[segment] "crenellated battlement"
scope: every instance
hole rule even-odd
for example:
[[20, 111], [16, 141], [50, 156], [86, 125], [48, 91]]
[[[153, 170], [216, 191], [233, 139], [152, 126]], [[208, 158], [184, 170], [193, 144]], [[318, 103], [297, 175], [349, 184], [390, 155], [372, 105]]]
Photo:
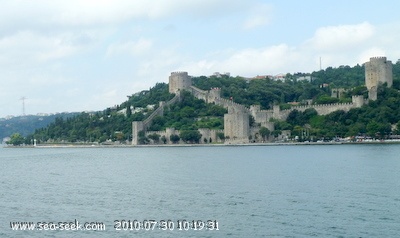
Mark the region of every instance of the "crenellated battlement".
[[240, 111], [245, 112], [249, 112], [250, 110], [250, 109], [243, 105], [224, 98], [220, 98], [215, 101], [215, 103], [218, 105], [220, 105], [226, 108], [228, 108], [228, 110], [234, 110], [236, 112]]
[[194, 90], [194, 93], [197, 93], [202, 95], [203, 96], [207, 96], [208, 91], [203, 90], [198, 88], [194, 86], [189, 87], [193, 90], [192, 93], [193, 93]]
[[188, 75], [188, 72], [182, 71], [174, 71], [176, 72], [171, 72], [171, 75]]
[[146, 131], [145, 134], [147, 136], [153, 134], [157, 134], [161, 136], [164, 135], [168, 134], [167, 133], [166, 131]]
[[336, 103], [332, 104], [322, 104], [308, 105], [294, 106], [290, 109], [286, 109], [282, 111], [289, 110], [303, 109], [314, 108], [338, 108], [346, 106], [351, 106], [354, 104], [352, 103]]
[[387, 57], [382, 56], [378, 56], [376, 57], [372, 57], [371, 56], [370, 61], [378, 61], [382, 62], [383, 61], [384, 62], [386, 62], [387, 58]]

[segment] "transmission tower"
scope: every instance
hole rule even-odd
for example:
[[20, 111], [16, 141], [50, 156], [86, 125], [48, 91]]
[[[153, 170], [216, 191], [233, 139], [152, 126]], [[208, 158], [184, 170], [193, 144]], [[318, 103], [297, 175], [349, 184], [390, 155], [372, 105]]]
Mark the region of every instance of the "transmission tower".
[[22, 100], [22, 113], [24, 117], [25, 115], [25, 100], [28, 99], [24, 96], [19, 99]]

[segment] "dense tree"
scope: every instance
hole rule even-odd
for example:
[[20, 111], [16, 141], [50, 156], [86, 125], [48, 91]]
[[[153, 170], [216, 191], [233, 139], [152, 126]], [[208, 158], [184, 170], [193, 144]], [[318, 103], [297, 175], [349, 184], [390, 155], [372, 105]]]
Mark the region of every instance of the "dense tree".
[[164, 130], [169, 127], [174, 128], [180, 130], [196, 130], [199, 128], [223, 129], [223, 116], [227, 111], [223, 107], [212, 104], [207, 104], [202, 100], [196, 98], [190, 93], [185, 91], [181, 93], [181, 101], [177, 103], [172, 105], [164, 110], [164, 117], [155, 117], [149, 129], [151, 131], [157, 131]]
[[164, 134], [161, 138], [161, 142], [162, 140], [163, 144], [166, 144], [167, 140], [167, 139]]
[[259, 131], [259, 132], [263, 139], [265, 141], [270, 134], [271, 133], [269, 129], [265, 127], [261, 127]]
[[173, 135], [170, 135], [170, 141], [175, 144], [179, 142], [180, 138], [180, 136], [175, 134], [171, 134]]
[[152, 140], [153, 140], [153, 142], [157, 144], [158, 142], [159, 144], [160, 136], [161, 135], [154, 133], [149, 135], [148, 134], [148, 138]]
[[180, 137], [184, 142], [189, 143], [199, 143], [199, 141], [202, 136], [198, 130], [182, 130], [180, 133]]
[[338, 103], [340, 100], [338, 98], [334, 98], [327, 95], [323, 95], [319, 96], [316, 100], [316, 104], [329, 104]]
[[7, 143], [7, 144], [11, 144], [15, 146], [17, 146], [23, 144], [25, 140], [23, 136], [22, 135], [18, 133], [15, 133], [11, 135], [10, 139]]

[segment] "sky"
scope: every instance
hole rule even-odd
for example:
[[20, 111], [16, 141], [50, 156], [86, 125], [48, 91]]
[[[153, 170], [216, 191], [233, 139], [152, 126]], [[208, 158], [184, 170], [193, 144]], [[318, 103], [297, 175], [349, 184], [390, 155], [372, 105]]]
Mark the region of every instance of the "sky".
[[322, 68], [361, 64], [376, 56], [385, 56], [394, 63], [400, 58], [400, 19], [398, 15], [400, 1], [388, 0], [381, 4], [377, 1], [333, 0], [324, 1], [316, 0], [291, 1], [285, 0], [68, 0], [0, 0], [0, 103], [0, 117], [23, 115], [23, 101], [26, 114], [91, 111], [103, 110], [126, 101], [127, 96], [154, 86], [158, 82], [167, 82], [171, 71], [186, 71], [192, 76], [211, 75], [215, 72], [230, 72], [232, 76], [253, 77], [259, 75], [271, 75], [301, 72], [307, 73], [320, 70], [320, 58]]

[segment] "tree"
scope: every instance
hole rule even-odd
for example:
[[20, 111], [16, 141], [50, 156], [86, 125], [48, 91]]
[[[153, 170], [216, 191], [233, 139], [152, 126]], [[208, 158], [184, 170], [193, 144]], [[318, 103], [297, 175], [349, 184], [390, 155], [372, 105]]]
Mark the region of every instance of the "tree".
[[126, 108], [126, 114], [127, 118], [130, 118], [132, 114], [131, 107], [131, 106], [129, 103]]
[[249, 125], [251, 126], [255, 126], [255, 118], [251, 115], [249, 115]]
[[295, 109], [290, 112], [287, 118], [287, 122], [295, 126], [302, 126], [304, 123], [303, 119], [302, 112], [299, 111]]
[[312, 118], [318, 115], [317, 111], [313, 108], [310, 108], [306, 109], [303, 113], [303, 120], [305, 120], [307, 122]]
[[181, 136], [174, 134], [172, 135], [170, 135], [170, 139], [172, 143], [176, 144], [178, 141], [179, 143], [180, 137]]
[[[336, 68], [332, 67], [309, 74], [303, 73], [287, 74], [285, 81], [277, 81], [266, 78], [247, 81], [243, 78], [226, 76], [218, 77], [193, 77], [192, 81], [194, 86], [204, 90], [209, 90], [214, 87], [220, 88], [222, 97], [226, 99], [232, 97], [232, 101], [248, 106], [253, 105], [260, 105], [262, 110], [270, 109], [276, 103], [283, 105], [289, 102], [303, 103], [302, 100], [313, 99], [320, 103], [328, 103], [337, 102], [338, 99], [330, 98], [332, 87], [341, 87], [348, 90], [340, 102], [351, 100], [351, 96], [363, 94], [364, 96], [368, 93], [364, 84], [365, 66], [358, 65], [354, 67], [342, 66]], [[378, 93], [378, 100], [372, 101], [360, 108], [354, 108], [347, 112], [343, 111], [337, 111], [327, 115], [318, 115], [314, 109], [308, 109], [303, 112], [297, 111], [292, 111], [285, 121], [273, 120], [276, 131], [283, 130], [292, 130], [293, 134], [302, 138], [305, 134], [302, 128], [309, 124], [306, 134], [327, 138], [332, 138], [336, 136], [349, 136], [368, 133], [373, 136], [382, 137], [389, 133], [389, 125], [400, 122], [400, 62], [393, 65], [393, 88], [379, 87]], [[114, 107], [93, 113], [83, 113], [77, 114], [73, 117], [52, 119], [53, 123], [49, 122], [45, 128], [37, 129], [33, 135], [26, 136], [28, 142], [34, 138], [39, 142], [79, 141], [102, 142], [110, 139], [117, 140], [118, 136], [113, 132], [120, 131], [120, 139], [129, 138], [132, 132], [132, 121], [141, 121], [147, 118], [152, 112], [145, 109], [147, 105], [154, 105], [161, 101], [169, 101], [173, 96], [169, 92], [167, 83], [159, 83], [149, 90], [143, 91], [129, 97], [128, 101]], [[187, 91], [182, 91], [182, 100], [164, 108], [163, 117], [155, 116], [151, 128], [145, 128], [149, 131], [156, 131], [174, 128], [179, 131], [188, 130], [195, 130], [199, 128], [222, 129], [224, 124], [223, 115], [227, 112], [224, 108], [214, 104], [208, 104], [203, 100], [199, 100]], [[29, 134], [24, 131], [14, 129], [5, 135], [6, 136], [18, 131], [21, 135]], [[127, 108], [127, 117], [119, 114], [118, 109]], [[135, 112], [129, 118], [129, 108], [136, 108]], [[313, 80], [299, 80], [305, 76], [311, 76]], [[143, 135], [142, 142], [147, 143], [148, 139]], [[162, 142], [166, 143], [170, 139], [165, 137]], [[217, 137], [224, 140], [223, 133]], [[250, 123], [254, 125], [254, 120], [250, 117]], [[375, 119], [375, 123], [369, 123]]]
[[219, 132], [218, 131], [217, 136], [220, 140], [224, 140], [225, 138], [225, 136], [223, 132]]
[[11, 135], [10, 139], [7, 143], [7, 144], [11, 144], [15, 146], [16, 146], [20, 145], [24, 143], [24, 137], [22, 135], [18, 133], [15, 133]]
[[167, 140], [167, 139], [164, 134], [161, 138], [161, 142], [162, 140], [163, 144], [166, 144]]
[[271, 134], [275, 137], [277, 137], [282, 134], [282, 131], [280, 130], [274, 130], [274, 132], [273, 130]]
[[124, 134], [122, 132], [118, 131], [114, 133], [114, 135], [116, 140], [121, 142], [125, 140]]
[[383, 138], [390, 134], [391, 130], [391, 126], [390, 123], [382, 123], [379, 125], [379, 129], [378, 130], [381, 138]]
[[182, 130], [180, 133], [180, 137], [184, 142], [199, 143], [199, 141], [201, 137], [202, 136], [198, 130]]
[[367, 128], [367, 134], [372, 137], [374, 138], [379, 131], [380, 127], [379, 123], [378, 123], [374, 120], [370, 121], [367, 125], [366, 130]]
[[143, 131], [139, 131], [138, 134], [139, 139], [138, 140], [140, 144], [147, 144], [149, 143], [149, 139], [145, 136], [145, 132], [142, 130]]
[[317, 98], [316, 103], [319, 104], [327, 104], [338, 103], [340, 100], [337, 98], [333, 98], [327, 95], [321, 95], [321, 96]]
[[265, 142], [266, 138], [270, 135], [270, 131], [269, 129], [265, 127], [261, 127], [259, 131], [259, 132]]
[[400, 121], [398, 121], [396, 125], [396, 128], [395, 133], [398, 135], [400, 135]]
[[160, 135], [155, 133], [148, 135], [148, 138], [154, 141], [154, 143], [158, 144], [156, 143], [158, 143], [160, 139]]
[[149, 143], [149, 139], [146, 137], [139, 137], [139, 144], [148, 144]]

